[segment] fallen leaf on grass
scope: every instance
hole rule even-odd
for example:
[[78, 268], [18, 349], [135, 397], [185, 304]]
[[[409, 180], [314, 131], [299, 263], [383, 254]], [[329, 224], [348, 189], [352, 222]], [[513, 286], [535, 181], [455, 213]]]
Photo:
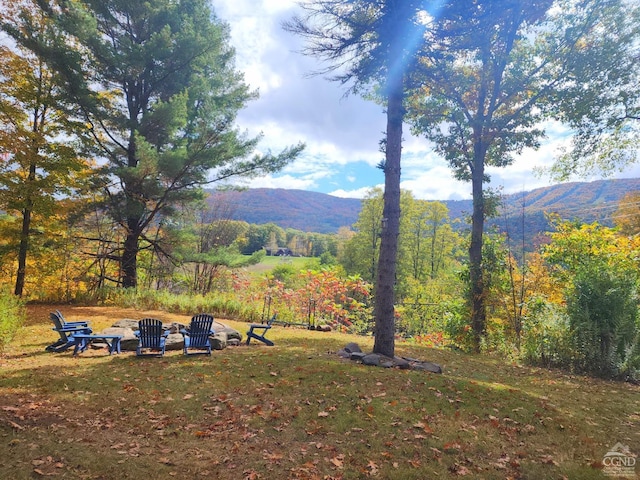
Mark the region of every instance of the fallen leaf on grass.
[[325, 411], [322, 411], [318, 413], [318, 417], [322, 417], [322, 418], [330, 416], [329, 415], [329, 413]]
[[339, 455], [337, 456], [332, 458], [330, 461], [335, 467], [339, 468], [343, 468], [343, 461], [344, 457], [343, 455]]
[[50, 472], [45, 472], [39, 469], [34, 469], [34, 473], [35, 473], [41, 476], [56, 476], [57, 474], [58, 473]]
[[470, 470], [464, 466], [456, 464], [454, 464], [454, 465], [450, 467], [450, 471], [455, 474], [459, 476], [465, 476], [471, 474]]
[[434, 432], [433, 431], [429, 425], [423, 422], [419, 422], [413, 425], [414, 428], [422, 429], [426, 434], [431, 434]]
[[272, 463], [278, 463], [283, 459], [283, 455], [278, 453], [273, 453], [265, 452], [263, 458], [267, 460]]
[[552, 455], [544, 455], [540, 457], [540, 459], [542, 462], [542, 463], [551, 465], [558, 466], [559, 464], [553, 457]]

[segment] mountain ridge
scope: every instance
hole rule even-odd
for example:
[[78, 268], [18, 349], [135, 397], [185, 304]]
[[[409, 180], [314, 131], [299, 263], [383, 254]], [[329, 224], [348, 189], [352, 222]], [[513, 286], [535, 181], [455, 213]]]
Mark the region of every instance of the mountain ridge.
[[[255, 224], [273, 223], [283, 228], [291, 228], [307, 232], [334, 233], [341, 227], [350, 227], [357, 220], [361, 207], [361, 199], [336, 197], [331, 195], [303, 190], [258, 188], [242, 190], [210, 191], [207, 201], [210, 208], [225, 203], [229, 218]], [[640, 178], [599, 180], [591, 182], [569, 182], [503, 196], [503, 214], [489, 221], [488, 225], [498, 225], [506, 220], [509, 231], [517, 235], [522, 233], [522, 223], [530, 237], [547, 230], [548, 224], [546, 213], [557, 213], [563, 218], [572, 220], [576, 219], [588, 223], [597, 221], [610, 226], [619, 201], [627, 193], [640, 190]], [[465, 225], [465, 218], [470, 215], [472, 208], [472, 199], [466, 200], [446, 200], [441, 202], [447, 205], [451, 221], [460, 220]]]

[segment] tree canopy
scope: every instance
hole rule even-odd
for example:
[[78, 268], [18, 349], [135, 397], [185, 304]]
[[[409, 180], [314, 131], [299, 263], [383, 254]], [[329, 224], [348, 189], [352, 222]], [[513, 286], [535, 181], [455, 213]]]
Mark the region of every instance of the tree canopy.
[[64, 78], [66, 92], [77, 107], [78, 115], [91, 127], [97, 155], [104, 161], [102, 189], [105, 194], [102, 206], [125, 233], [122, 248], [112, 254], [119, 256], [122, 268], [122, 286], [133, 287], [137, 285], [137, 255], [143, 241], [152, 247], [159, 245], [144, 233], [162, 218], [172, 215], [181, 204], [201, 198], [201, 186], [240, 175], [247, 176], [278, 170], [302, 152], [301, 144], [286, 149], [280, 154], [254, 155], [260, 137], [250, 137], [235, 126], [236, 113], [257, 95], [243, 83], [242, 74], [233, 69], [234, 51], [229, 45], [229, 28], [214, 15], [205, 0], [153, 0], [141, 3], [116, 0], [89, 0], [76, 2], [37, 0], [38, 5], [58, 28], [59, 34], [54, 45], [45, 45], [35, 37], [30, 24], [20, 17], [4, 23], [4, 27], [19, 43], [33, 50]]

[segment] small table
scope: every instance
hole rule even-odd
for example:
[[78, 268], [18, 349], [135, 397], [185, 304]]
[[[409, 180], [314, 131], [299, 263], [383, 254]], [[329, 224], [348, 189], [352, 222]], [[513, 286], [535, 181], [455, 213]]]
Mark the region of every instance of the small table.
[[123, 337], [122, 335], [82, 334], [75, 334], [73, 337], [75, 346], [73, 355], [75, 356], [79, 353], [83, 352], [94, 340], [103, 340], [108, 346], [110, 355], [121, 352], [120, 342]]

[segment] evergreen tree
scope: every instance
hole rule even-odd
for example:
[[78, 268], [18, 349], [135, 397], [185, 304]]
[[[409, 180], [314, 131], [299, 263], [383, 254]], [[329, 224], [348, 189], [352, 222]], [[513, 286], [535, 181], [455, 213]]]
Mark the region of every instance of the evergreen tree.
[[259, 140], [239, 131], [234, 123], [237, 112], [256, 96], [244, 83], [241, 74], [233, 69], [234, 51], [229, 45], [229, 28], [213, 14], [205, 0], [151, 0], [143, 2], [116, 0], [37, 0], [38, 5], [63, 32], [53, 46], [44, 45], [28, 31], [18, 31], [12, 22], [5, 22], [4, 27], [19, 43], [32, 49], [65, 78], [66, 91], [91, 128], [96, 147], [104, 164], [104, 207], [124, 233], [124, 241], [119, 255], [123, 287], [137, 286], [137, 257], [142, 248], [157, 246], [157, 241], [145, 234], [154, 224], [176, 212], [177, 207], [202, 197], [202, 186], [240, 175], [245, 176], [277, 171], [301, 153], [303, 145], [288, 148], [278, 155], [252, 155]]

